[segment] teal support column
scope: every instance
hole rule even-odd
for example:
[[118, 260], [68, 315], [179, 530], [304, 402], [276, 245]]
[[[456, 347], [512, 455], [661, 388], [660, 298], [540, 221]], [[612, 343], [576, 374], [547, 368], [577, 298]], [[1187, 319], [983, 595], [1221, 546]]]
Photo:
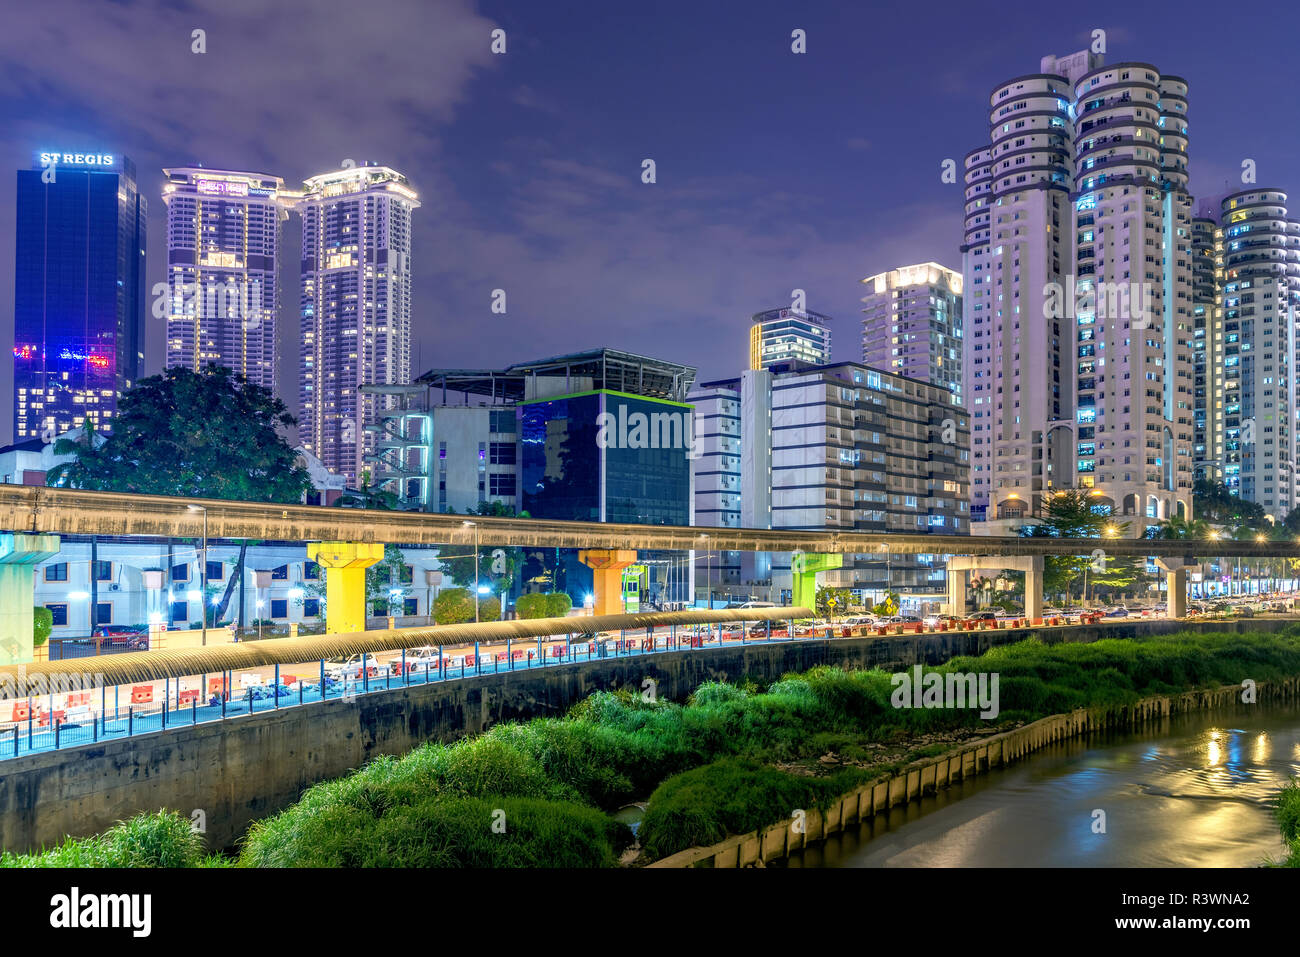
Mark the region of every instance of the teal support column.
[[34, 585], [34, 565], [58, 554], [60, 546], [59, 536], [15, 533], [0, 533], [0, 664], [22, 664], [34, 661], [33, 632]]
[[818, 572], [841, 568], [843, 564], [843, 556], [838, 554], [801, 553], [793, 554], [791, 563], [792, 575], [792, 606], [816, 610], [816, 576]]

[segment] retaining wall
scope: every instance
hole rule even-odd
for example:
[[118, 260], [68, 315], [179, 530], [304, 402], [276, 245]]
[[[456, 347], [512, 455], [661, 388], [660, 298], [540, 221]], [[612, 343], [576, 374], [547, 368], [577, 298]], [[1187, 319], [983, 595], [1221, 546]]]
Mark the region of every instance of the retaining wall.
[[[1022, 630], [987, 630], [879, 638], [819, 639], [728, 646], [568, 664], [400, 688], [277, 710], [0, 761], [0, 848], [23, 853], [60, 842], [65, 836], [91, 836], [136, 813], [170, 807], [186, 815], [203, 810], [209, 847], [229, 848], [252, 822], [290, 805], [312, 784], [343, 775], [380, 755], [405, 753], [427, 740], [449, 741], [481, 732], [497, 722], [564, 714], [572, 704], [595, 691], [626, 687], [641, 689], [644, 677], [654, 679], [658, 695], [679, 701], [707, 680], [769, 679], [822, 664], [897, 669], [920, 663], [938, 664], [955, 655], [976, 655], [1033, 633]], [[1156, 621], [1037, 632], [1044, 641], [1088, 641], [1137, 633], [1158, 634], [1180, 630], [1269, 631], [1295, 624], [1285, 620], [1254, 620], [1241, 622], [1196, 624]]]

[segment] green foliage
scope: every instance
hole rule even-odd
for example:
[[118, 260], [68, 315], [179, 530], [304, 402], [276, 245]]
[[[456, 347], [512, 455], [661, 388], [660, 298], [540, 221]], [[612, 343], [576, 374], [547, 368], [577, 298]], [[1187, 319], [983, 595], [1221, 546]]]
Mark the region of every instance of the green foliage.
[[485, 598], [481, 597], [479, 601], [478, 620], [483, 622], [500, 620], [502, 608], [500, 599], [496, 597], [489, 597]]
[[1257, 529], [1265, 528], [1268, 524], [1263, 506], [1233, 495], [1225, 484], [1215, 481], [1197, 480], [1193, 488], [1193, 511], [1199, 518], [1213, 525], [1229, 526], [1242, 525]]
[[456, 624], [475, 621], [474, 599], [468, 588], [444, 588], [439, 591], [434, 603], [435, 621], [439, 624]]
[[851, 592], [847, 589], [823, 586], [817, 589], [815, 601], [817, 614], [824, 617], [844, 615], [847, 611], [851, 598]]
[[104, 833], [90, 838], [68, 839], [54, 848], [33, 854], [17, 855], [7, 852], [0, 856], [0, 867], [174, 868], [203, 866], [207, 861], [201, 836], [193, 832], [190, 821], [173, 811], [161, 811], [153, 814], [141, 814], [119, 823]]
[[742, 834], [790, 817], [794, 809], [827, 808], [832, 800], [871, 776], [864, 772], [846, 771], [830, 776], [816, 778], [784, 772], [744, 759], [728, 758], [682, 773], [664, 782], [652, 795], [640, 829], [639, 838], [651, 857], [663, 857], [693, 846], [707, 846], [719, 842], [729, 834]]
[[516, 600], [515, 609], [519, 617], [523, 619], [535, 619], [549, 617], [549, 609], [548, 596], [540, 593], [523, 594]]
[[366, 570], [366, 584], [367, 600], [375, 616], [396, 615], [401, 614], [401, 603], [397, 603], [394, 610], [390, 610], [390, 594], [395, 589], [402, 589], [404, 593], [412, 584], [402, 582], [402, 576], [406, 566], [405, 556], [400, 547], [390, 544], [385, 544], [383, 559]]
[[547, 612], [546, 617], [566, 617], [573, 606], [571, 597], [564, 591], [556, 591], [546, 595], [547, 605]]
[[900, 603], [898, 596], [892, 592], [887, 592], [880, 602], [879, 602], [872, 607], [872, 614], [882, 616], [892, 616], [898, 614]]
[[211, 365], [201, 373], [178, 367], [138, 381], [121, 399], [110, 437], [101, 436], [86, 424], [79, 439], [60, 438], [55, 447], [56, 455], [73, 454], [73, 460], [57, 466], [48, 473], [46, 484], [96, 490], [249, 501], [296, 503], [311, 486], [306, 470], [298, 465], [298, 454], [281, 437], [279, 431], [295, 424], [286, 407], [273, 393], [224, 368]]
[[44, 644], [52, 634], [53, 620], [53, 614], [50, 609], [42, 606], [35, 606], [33, 610], [33, 644], [35, 648]]
[[1275, 812], [1283, 838], [1288, 846], [1288, 856], [1280, 862], [1282, 866], [1300, 868], [1300, 778], [1292, 778], [1279, 795], [1278, 805]]

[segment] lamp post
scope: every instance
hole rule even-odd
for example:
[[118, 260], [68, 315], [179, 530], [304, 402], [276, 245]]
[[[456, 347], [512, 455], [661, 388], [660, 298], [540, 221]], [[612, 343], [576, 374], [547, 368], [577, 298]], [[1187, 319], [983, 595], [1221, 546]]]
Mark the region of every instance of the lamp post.
[[187, 506], [188, 510], [201, 512], [203, 517], [201, 574], [201, 594], [204, 598], [200, 601], [202, 636], [201, 644], [206, 647], [206, 637], [207, 629], [206, 622], [207, 616], [206, 605], [207, 581], [208, 583], [206, 554], [207, 544], [207, 508], [202, 506], [192, 504]]
[[[713, 602], [711, 579], [711, 549], [706, 549], [707, 590], [708, 602], [708, 607], [711, 611]], [[708, 545], [709, 534], [703, 532], [700, 537], [705, 540], [705, 544]]]
[[463, 527], [474, 527], [475, 547], [474, 553], [475, 565], [474, 598], [475, 604], [475, 622], [478, 623], [480, 614], [479, 605], [479, 527], [477, 523], [472, 521], [467, 520], [463, 522]]

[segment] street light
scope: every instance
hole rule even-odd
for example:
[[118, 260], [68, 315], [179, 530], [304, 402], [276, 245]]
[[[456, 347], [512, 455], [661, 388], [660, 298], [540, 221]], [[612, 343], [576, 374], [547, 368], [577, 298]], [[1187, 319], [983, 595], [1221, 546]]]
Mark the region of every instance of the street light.
[[258, 632], [259, 640], [262, 638], [262, 618], [261, 611], [265, 604], [263, 600], [258, 599], [255, 605], [257, 613]]
[[[713, 602], [711, 580], [711, 550], [706, 550], [708, 608], [712, 610], [712, 600]], [[709, 534], [703, 533], [699, 536], [705, 540], [706, 545], [708, 544]]]
[[[186, 507], [190, 511], [197, 511], [202, 512], [203, 520], [201, 569], [201, 595], [205, 595], [208, 583], [206, 554], [207, 546], [207, 509], [203, 506], [191, 504]], [[207, 612], [200, 599], [202, 637], [201, 644], [206, 647], [207, 619]]]
[[472, 521], [467, 520], [462, 523], [464, 527], [474, 527], [475, 543], [474, 557], [475, 559], [475, 586], [474, 590], [475, 610], [475, 622], [478, 623], [480, 619], [479, 598], [481, 590], [479, 583], [479, 527], [477, 523]]

